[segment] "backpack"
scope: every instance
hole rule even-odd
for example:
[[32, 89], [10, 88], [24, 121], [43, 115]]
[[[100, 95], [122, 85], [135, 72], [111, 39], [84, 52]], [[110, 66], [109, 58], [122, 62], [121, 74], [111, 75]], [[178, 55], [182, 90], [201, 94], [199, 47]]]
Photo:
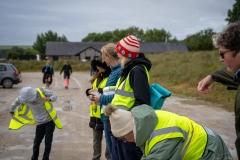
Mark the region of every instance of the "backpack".
[[163, 87], [158, 84], [152, 84], [149, 89], [150, 91], [150, 105], [153, 109], [157, 110], [161, 110], [162, 107], [164, 102], [165, 101], [167, 97], [169, 97], [172, 93]]

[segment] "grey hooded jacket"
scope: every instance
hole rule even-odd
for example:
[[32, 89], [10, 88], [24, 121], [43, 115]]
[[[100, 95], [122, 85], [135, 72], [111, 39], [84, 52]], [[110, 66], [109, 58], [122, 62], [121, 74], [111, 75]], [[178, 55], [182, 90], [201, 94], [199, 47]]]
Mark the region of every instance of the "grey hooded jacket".
[[[28, 106], [30, 110], [31, 110], [37, 125], [46, 123], [52, 120], [47, 111], [45, 108], [44, 102], [43, 102], [42, 98], [36, 89], [31, 87], [25, 87], [20, 90], [20, 95], [17, 99], [16, 97], [15, 101], [11, 104], [10, 109], [10, 113], [13, 113], [17, 107], [18, 106], [24, 103]], [[51, 99], [51, 102], [53, 102], [57, 100], [57, 96], [51, 91], [46, 89], [44, 89], [43, 94]]]

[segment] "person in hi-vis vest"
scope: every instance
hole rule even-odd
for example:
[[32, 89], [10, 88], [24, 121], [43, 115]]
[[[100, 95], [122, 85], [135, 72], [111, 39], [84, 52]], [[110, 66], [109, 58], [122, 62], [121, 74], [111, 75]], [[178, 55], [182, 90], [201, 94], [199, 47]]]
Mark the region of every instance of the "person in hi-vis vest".
[[57, 100], [57, 96], [51, 91], [47, 89], [41, 88], [34, 88], [30, 87], [23, 87], [20, 91], [20, 96], [11, 104], [10, 109], [10, 113], [12, 116], [9, 127], [10, 130], [16, 130], [27, 124], [36, 124], [36, 129], [33, 147], [33, 154], [31, 158], [33, 160], [37, 160], [39, 155], [39, 149], [43, 138], [45, 137], [45, 148], [42, 160], [48, 160], [50, 154], [53, 137], [53, 133], [55, 129], [55, 125], [59, 129], [63, 128], [61, 122], [56, 113], [56, 111], [53, 107], [51, 103]]
[[[135, 107], [142, 104], [146, 104], [150, 105], [149, 77], [149, 72], [151, 68], [152, 64], [150, 60], [145, 57], [144, 53], [140, 52], [140, 44], [137, 37], [130, 35], [120, 40], [117, 44], [115, 48], [116, 52], [117, 52], [122, 69], [121, 75], [116, 84], [114, 97], [110, 103], [113, 104], [120, 109], [126, 110], [130, 110]], [[142, 150], [133, 143], [129, 142], [125, 143], [113, 136], [112, 139], [112, 153], [113, 151], [112, 158], [115, 160], [132, 160], [132, 159], [136, 160], [140, 160], [142, 155]]]
[[[101, 118], [101, 104], [98, 102], [93, 101], [93, 97], [103, 93], [103, 88], [105, 87], [108, 80], [109, 75], [111, 71], [110, 67], [107, 66], [105, 62], [102, 62], [98, 60], [92, 60], [91, 65], [92, 68], [96, 68], [96, 70], [93, 76], [90, 81], [93, 87], [86, 90], [86, 94], [89, 98], [91, 100], [91, 104], [89, 108], [90, 114], [90, 118], [89, 127], [92, 128], [93, 134], [93, 155], [92, 160], [98, 160], [101, 158], [102, 148], [102, 143], [104, 126], [102, 121]], [[111, 160], [110, 151], [109, 153], [108, 147], [106, 144], [105, 157], [107, 160]]]
[[135, 145], [140, 147], [143, 153], [141, 160], [188, 160], [233, 160], [233, 159], [227, 147], [221, 137], [211, 129], [202, 126], [187, 117], [178, 115], [167, 111], [160, 110], [156, 110], [152, 109], [149, 105], [142, 105], [134, 107], [131, 111], [122, 110], [111, 104], [109, 104], [105, 109], [105, 113], [109, 118], [113, 135], [119, 139], [123, 140], [125, 142], [131, 142], [135, 143]]
[[108, 118], [103, 112], [104, 107], [111, 102], [114, 96], [115, 90], [115, 86], [119, 77], [120, 77], [121, 71], [122, 71], [118, 56], [115, 50], [116, 44], [112, 43], [105, 44], [107, 45], [102, 46], [101, 50], [102, 56], [101, 55], [102, 61], [103, 61], [111, 68], [111, 72], [108, 78], [106, 85], [103, 90], [103, 94], [100, 94], [96, 96], [94, 96], [94, 100], [95, 102], [99, 102], [101, 105], [101, 119], [104, 125], [104, 133], [108, 148], [111, 155], [111, 158], [114, 159], [112, 156], [112, 135], [109, 127], [110, 122], [109, 122]]

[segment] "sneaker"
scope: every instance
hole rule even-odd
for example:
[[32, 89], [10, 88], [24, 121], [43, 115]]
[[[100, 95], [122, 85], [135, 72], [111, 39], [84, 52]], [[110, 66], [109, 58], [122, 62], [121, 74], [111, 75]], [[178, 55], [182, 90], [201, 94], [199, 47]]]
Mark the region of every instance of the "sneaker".
[[65, 85], [65, 89], [68, 89], [67, 85], [66, 87]]

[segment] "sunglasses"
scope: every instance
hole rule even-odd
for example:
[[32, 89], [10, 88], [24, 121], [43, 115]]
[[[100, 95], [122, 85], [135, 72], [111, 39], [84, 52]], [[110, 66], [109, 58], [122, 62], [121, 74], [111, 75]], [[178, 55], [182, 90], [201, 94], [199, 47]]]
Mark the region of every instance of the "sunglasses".
[[223, 52], [219, 51], [220, 58], [221, 57], [223, 60], [224, 58], [224, 54], [233, 50], [228, 50]]

